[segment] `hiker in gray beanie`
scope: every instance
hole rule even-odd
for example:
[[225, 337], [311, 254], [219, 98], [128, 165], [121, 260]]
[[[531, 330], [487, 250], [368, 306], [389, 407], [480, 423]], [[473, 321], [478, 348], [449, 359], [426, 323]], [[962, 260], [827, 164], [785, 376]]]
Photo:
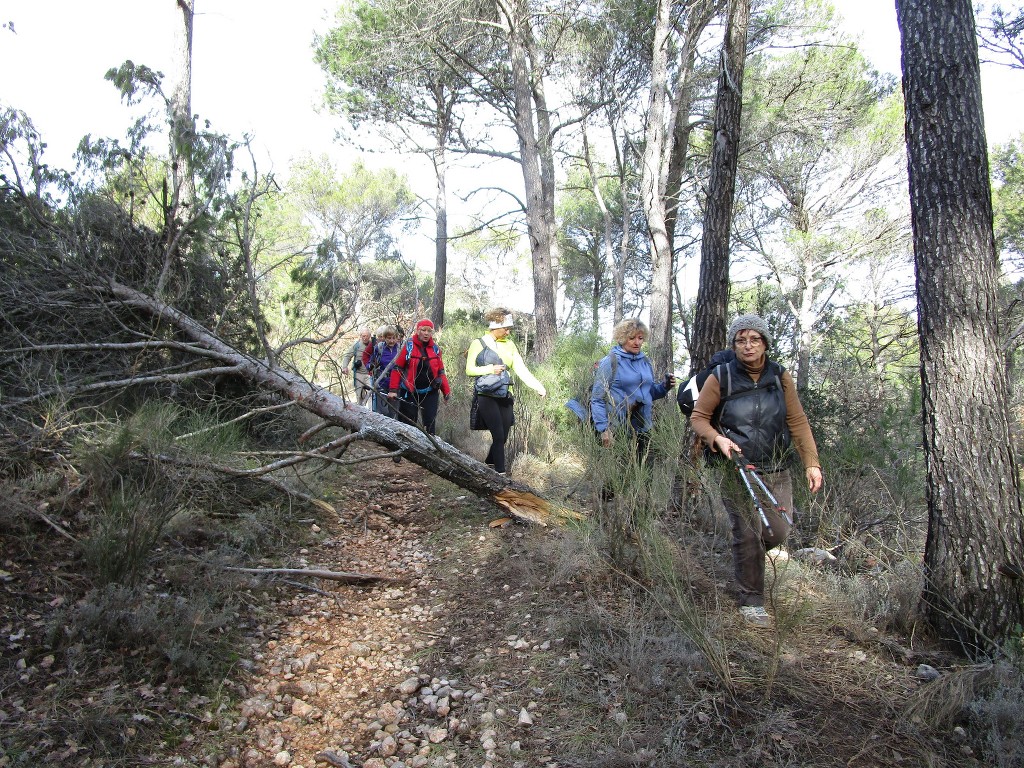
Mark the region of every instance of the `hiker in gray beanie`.
[[732, 346], [738, 333], [743, 330], [749, 330], [756, 331], [764, 339], [766, 348], [772, 347], [772, 339], [766, 323], [759, 315], [751, 313], [738, 316], [730, 325], [727, 334], [727, 341], [730, 347]]
[[713, 458], [729, 460], [740, 455], [745, 469], [753, 468], [778, 502], [778, 506], [765, 509], [760, 519], [748, 493], [731, 461], [721, 472], [721, 497], [731, 523], [736, 594], [742, 617], [753, 626], [766, 627], [774, 622], [765, 607], [765, 552], [784, 543], [791, 526], [793, 483], [789, 468], [795, 453], [803, 462], [808, 489], [814, 494], [821, 489], [823, 481], [816, 445], [791, 374], [766, 355], [772, 341], [766, 322], [755, 313], [738, 316], [728, 328], [728, 340], [736, 358], [717, 366], [706, 380], [693, 407], [691, 426], [704, 442]]

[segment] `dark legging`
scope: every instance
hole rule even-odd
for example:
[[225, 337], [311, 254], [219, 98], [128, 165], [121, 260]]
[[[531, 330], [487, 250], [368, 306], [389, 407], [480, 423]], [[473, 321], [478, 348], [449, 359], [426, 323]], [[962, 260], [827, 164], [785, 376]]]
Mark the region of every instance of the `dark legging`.
[[478, 416], [491, 434], [492, 442], [485, 461], [488, 465], [493, 465], [496, 472], [502, 473], [506, 472], [506, 456], [505, 447], [514, 419], [513, 399], [509, 397], [505, 398], [496, 398], [481, 396], [478, 399]]
[[426, 393], [411, 393], [404, 389], [399, 393], [398, 408], [401, 420], [411, 424], [421, 423], [425, 431], [431, 435], [435, 434], [435, 425], [439, 402], [439, 392], [433, 389]]

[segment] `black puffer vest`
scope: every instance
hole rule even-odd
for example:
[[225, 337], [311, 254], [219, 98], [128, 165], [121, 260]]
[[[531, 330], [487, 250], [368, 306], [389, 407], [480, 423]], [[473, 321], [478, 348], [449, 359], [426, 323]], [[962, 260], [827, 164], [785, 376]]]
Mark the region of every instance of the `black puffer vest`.
[[755, 383], [738, 360], [717, 366], [714, 373], [720, 385], [721, 400], [712, 418], [712, 424], [741, 447], [745, 458], [765, 471], [777, 471], [788, 466], [792, 457], [791, 439], [786, 421], [787, 412], [781, 378], [784, 368], [768, 359], [759, 380]]

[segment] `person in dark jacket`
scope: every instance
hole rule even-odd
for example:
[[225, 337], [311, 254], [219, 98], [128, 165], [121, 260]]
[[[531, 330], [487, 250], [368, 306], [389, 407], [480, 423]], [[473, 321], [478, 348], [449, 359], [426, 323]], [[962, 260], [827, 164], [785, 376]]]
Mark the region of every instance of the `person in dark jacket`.
[[398, 402], [398, 412], [401, 419], [412, 424], [420, 423], [429, 434], [435, 434], [436, 419], [439, 403], [439, 392], [447, 402], [450, 395], [450, 385], [446, 375], [440, 349], [433, 340], [434, 326], [428, 318], [417, 322], [412, 338], [402, 346], [395, 359], [390, 378], [388, 398]]
[[[705, 383], [695, 404], [691, 420], [692, 428], [713, 453], [730, 460], [736, 452], [758, 467], [761, 476], [781, 506], [788, 512], [792, 510], [793, 488], [789, 467], [795, 450], [803, 463], [809, 490], [815, 494], [822, 486], [822, 474], [816, 446], [807, 417], [797, 396], [795, 384], [790, 373], [766, 356], [772, 341], [766, 322], [756, 314], [746, 314], [735, 318], [728, 331], [728, 339], [735, 353], [734, 361], [719, 365]], [[741, 615], [755, 626], [771, 626], [772, 618], [764, 608], [765, 550], [781, 545], [788, 536], [791, 523], [769, 504], [764, 506], [771, 528], [766, 527], [736, 472], [727, 471], [723, 477], [722, 498], [731, 523], [733, 542], [734, 575]]]

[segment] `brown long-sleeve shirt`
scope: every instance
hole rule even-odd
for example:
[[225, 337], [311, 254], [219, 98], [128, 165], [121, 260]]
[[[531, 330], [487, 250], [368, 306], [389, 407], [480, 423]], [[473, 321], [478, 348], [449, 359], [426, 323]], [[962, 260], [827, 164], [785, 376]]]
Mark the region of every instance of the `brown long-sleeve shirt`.
[[[784, 371], [780, 379], [784, 394], [786, 407], [786, 419], [793, 445], [798, 453], [805, 468], [820, 467], [820, 463], [816, 445], [806, 414], [797, 395], [795, 383], [788, 371]], [[708, 446], [713, 446], [714, 440], [719, 433], [711, 423], [712, 416], [721, 401], [720, 383], [713, 373], [707, 379], [694, 406], [691, 418], [691, 424], [694, 430]], [[748, 374], [757, 383], [764, 369], [764, 365], [758, 370], [747, 369]]]

